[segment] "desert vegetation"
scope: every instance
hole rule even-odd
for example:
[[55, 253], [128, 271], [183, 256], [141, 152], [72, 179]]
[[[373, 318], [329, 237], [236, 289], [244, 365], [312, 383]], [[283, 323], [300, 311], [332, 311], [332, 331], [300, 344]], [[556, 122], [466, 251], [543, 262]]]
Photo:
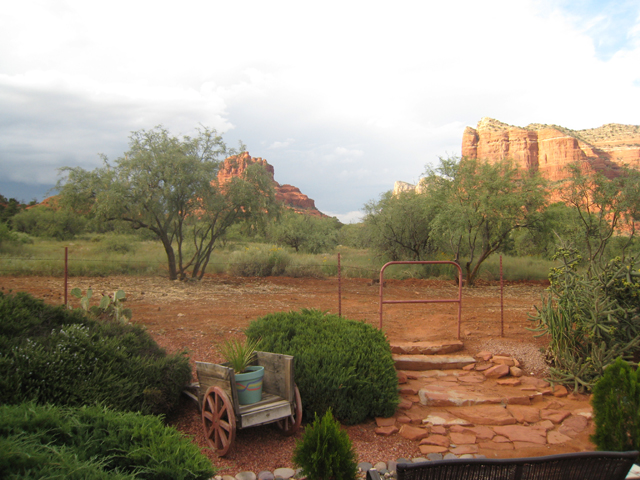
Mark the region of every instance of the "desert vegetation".
[[114, 309], [103, 309], [98, 318], [89, 318], [84, 309], [70, 310], [65, 306], [54, 307], [25, 293], [0, 294], [0, 367], [4, 373], [0, 382], [0, 473], [3, 478], [180, 478], [185, 479], [210, 478], [216, 471], [195, 445], [176, 430], [163, 424], [163, 416], [175, 407], [183, 386], [191, 380], [191, 368], [184, 354], [167, 355], [141, 326], [130, 324], [118, 318]]
[[[93, 172], [77, 168], [63, 168], [57, 201], [25, 209], [10, 199], [2, 202], [0, 229], [1, 274], [63, 275], [63, 246], [70, 246], [69, 275], [163, 275], [172, 280], [199, 280], [208, 272], [245, 276], [325, 277], [338, 275], [376, 279], [384, 262], [399, 260], [449, 260], [463, 269], [465, 286], [471, 287], [479, 281], [498, 279], [500, 254], [506, 280], [550, 280], [552, 285], [538, 307], [534, 328], [551, 339], [548, 356], [554, 367], [554, 380], [589, 389], [616, 354], [632, 360], [637, 351], [634, 339], [638, 313], [623, 298], [632, 298], [637, 276], [630, 272], [625, 285], [614, 292], [610, 285], [619, 283], [612, 270], [633, 272], [640, 247], [636, 232], [640, 214], [640, 172], [623, 168], [614, 180], [572, 164], [561, 185], [550, 185], [535, 174], [519, 170], [510, 160], [492, 163], [472, 159], [442, 158], [438, 166], [426, 168], [419, 192], [386, 193], [365, 205], [363, 222], [345, 226], [333, 218], [314, 218], [295, 213], [275, 201], [272, 184], [259, 165], [253, 165], [240, 176], [221, 184], [216, 176], [222, 158], [234, 152], [214, 130], [203, 127], [195, 138], [174, 136], [161, 127], [132, 133], [129, 152]], [[408, 265], [391, 268], [385, 274], [392, 278], [455, 278], [450, 265]], [[604, 344], [609, 354], [598, 355]], [[573, 349], [567, 337], [581, 346]]]

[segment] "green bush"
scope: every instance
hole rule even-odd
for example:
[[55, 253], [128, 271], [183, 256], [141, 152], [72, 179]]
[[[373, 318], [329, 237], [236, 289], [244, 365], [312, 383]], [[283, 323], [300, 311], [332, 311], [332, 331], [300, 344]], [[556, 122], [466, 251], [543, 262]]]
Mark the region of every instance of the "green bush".
[[295, 464], [302, 469], [302, 473], [308, 480], [355, 480], [358, 471], [356, 454], [347, 433], [341, 429], [340, 423], [334, 419], [329, 409], [321, 419], [316, 415], [313, 424], [306, 427], [301, 441], [297, 442], [294, 452], [293, 460]]
[[578, 269], [581, 258], [574, 249], [561, 249], [556, 256], [563, 262], [560, 267], [551, 269], [548, 294], [532, 319], [537, 324], [534, 330], [550, 337], [547, 353], [551, 361], [552, 380], [559, 383], [568, 384], [577, 389], [591, 389], [596, 381], [603, 375], [605, 368], [619, 357], [631, 359], [640, 352], [640, 272], [633, 257], [623, 260], [617, 258], [605, 263], [592, 263], [584, 272]]
[[603, 376], [597, 381], [593, 389], [592, 404], [594, 412], [595, 433], [591, 436], [591, 440], [596, 444], [598, 450], [607, 451], [631, 451], [640, 449], [640, 372], [619, 357], [615, 362], [606, 369]]
[[99, 402], [120, 410], [140, 411], [144, 413], [166, 413], [178, 402], [183, 386], [191, 380], [191, 368], [185, 355], [167, 355], [146, 332], [142, 326], [112, 322], [101, 322], [87, 318], [82, 311], [49, 306], [27, 294], [5, 295], [0, 293], [0, 371], [4, 372], [0, 379], [0, 403], [15, 404], [28, 400], [74, 406]]
[[61, 209], [57, 210], [43, 206], [36, 206], [27, 210], [23, 210], [11, 218], [11, 224], [14, 231], [26, 233], [33, 236], [54, 238], [58, 240], [67, 240], [84, 231], [86, 222], [84, 218], [68, 210]]
[[245, 333], [250, 338], [262, 338], [261, 348], [266, 351], [294, 355], [295, 380], [301, 394], [305, 420], [312, 421], [316, 412], [322, 416], [330, 407], [338, 419], [346, 424], [357, 424], [369, 417], [388, 417], [394, 414], [399, 401], [397, 376], [389, 345], [383, 333], [366, 323], [349, 320], [315, 310], [304, 310], [297, 312], [282, 312], [267, 315], [251, 323]]
[[236, 251], [231, 256], [228, 269], [230, 274], [238, 276], [249, 277], [254, 277], [277, 276], [282, 275], [291, 261], [289, 254], [284, 249], [275, 246], [262, 245], [258, 246], [246, 247], [245, 250]]
[[157, 480], [190, 479], [209, 479], [217, 472], [198, 447], [174, 428], [163, 425], [161, 418], [134, 413], [116, 412], [100, 406], [89, 406], [74, 408], [26, 403], [14, 406], [0, 405], [0, 478], [55, 478], [88, 479], [132, 479], [136, 478]]

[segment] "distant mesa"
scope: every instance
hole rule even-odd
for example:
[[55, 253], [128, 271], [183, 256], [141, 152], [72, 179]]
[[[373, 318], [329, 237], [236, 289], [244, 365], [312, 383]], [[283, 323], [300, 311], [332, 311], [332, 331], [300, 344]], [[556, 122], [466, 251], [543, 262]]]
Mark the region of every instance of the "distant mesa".
[[[544, 178], [553, 182], [560, 181], [568, 177], [567, 166], [574, 163], [580, 164], [583, 170], [599, 172], [609, 178], [614, 178], [620, 174], [622, 164], [640, 170], [640, 125], [607, 124], [597, 128], [581, 130], [573, 130], [556, 125], [532, 124], [525, 127], [516, 127], [485, 116], [478, 122], [477, 128], [467, 127], [462, 136], [462, 157], [466, 157], [494, 162], [504, 159], [512, 159], [521, 168], [539, 172]], [[397, 181], [394, 187], [394, 194], [417, 188], [413, 185]]]
[[229, 157], [222, 163], [218, 173], [218, 181], [222, 185], [227, 182], [233, 177], [240, 177], [249, 166], [253, 164], [259, 164], [267, 171], [271, 178], [274, 186], [276, 200], [283, 203], [286, 207], [298, 213], [319, 217], [328, 217], [316, 208], [314, 200], [305, 195], [296, 187], [288, 184], [280, 185], [274, 178], [274, 167], [265, 160], [259, 157], [251, 157], [247, 151], [243, 153]]
[[555, 125], [531, 124], [524, 128], [512, 126], [490, 118], [486, 117], [478, 122], [477, 129], [467, 127], [463, 133], [462, 146], [462, 156], [490, 161], [498, 161], [504, 159], [512, 159], [522, 168], [540, 172], [543, 177], [552, 181], [562, 180], [568, 176], [566, 167], [573, 163], [581, 164], [583, 168], [599, 172], [611, 179], [619, 174], [622, 164], [640, 170], [640, 126], [616, 124], [608, 124], [597, 128], [581, 130], [573, 130]]

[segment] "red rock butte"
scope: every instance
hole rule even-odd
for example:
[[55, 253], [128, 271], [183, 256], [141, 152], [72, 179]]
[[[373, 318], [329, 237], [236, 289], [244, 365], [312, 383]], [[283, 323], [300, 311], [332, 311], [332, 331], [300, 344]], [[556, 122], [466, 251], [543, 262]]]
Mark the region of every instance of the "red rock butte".
[[276, 200], [283, 203], [287, 207], [297, 213], [305, 214], [318, 217], [328, 217], [315, 207], [315, 202], [306, 195], [301, 192], [297, 187], [287, 184], [281, 185], [274, 180], [274, 167], [265, 160], [259, 157], [251, 157], [247, 151], [243, 153], [229, 157], [222, 163], [218, 172], [218, 181], [221, 186], [234, 177], [241, 177], [245, 171], [250, 165], [259, 164], [267, 171], [270, 176], [274, 186]]
[[509, 125], [493, 119], [486, 117], [478, 122], [477, 128], [466, 127], [462, 141], [462, 156], [490, 161], [498, 161], [504, 159], [513, 159], [520, 167], [540, 172], [543, 177], [551, 181], [561, 180], [569, 176], [566, 168], [569, 164], [578, 163], [584, 168], [602, 173], [609, 178], [614, 178], [619, 174], [622, 164], [640, 170], [640, 126], [616, 124], [608, 124], [597, 128], [581, 130], [572, 130], [555, 125], [531, 124], [523, 128]]

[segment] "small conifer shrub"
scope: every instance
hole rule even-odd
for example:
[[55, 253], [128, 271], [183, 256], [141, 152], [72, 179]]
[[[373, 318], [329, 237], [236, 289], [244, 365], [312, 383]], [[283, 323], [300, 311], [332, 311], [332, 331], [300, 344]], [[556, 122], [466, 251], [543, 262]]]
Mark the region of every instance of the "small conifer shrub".
[[293, 460], [296, 466], [302, 468], [302, 473], [309, 480], [355, 480], [357, 473], [357, 465], [356, 454], [346, 431], [342, 430], [339, 422], [334, 417], [329, 409], [321, 419], [316, 414], [314, 422], [306, 427], [302, 439], [296, 443]]
[[605, 451], [628, 451], [640, 449], [640, 373], [620, 357], [615, 362], [606, 368], [604, 374], [595, 385], [593, 389], [592, 404], [594, 412], [595, 433], [591, 436], [591, 440], [596, 444], [598, 450]]

